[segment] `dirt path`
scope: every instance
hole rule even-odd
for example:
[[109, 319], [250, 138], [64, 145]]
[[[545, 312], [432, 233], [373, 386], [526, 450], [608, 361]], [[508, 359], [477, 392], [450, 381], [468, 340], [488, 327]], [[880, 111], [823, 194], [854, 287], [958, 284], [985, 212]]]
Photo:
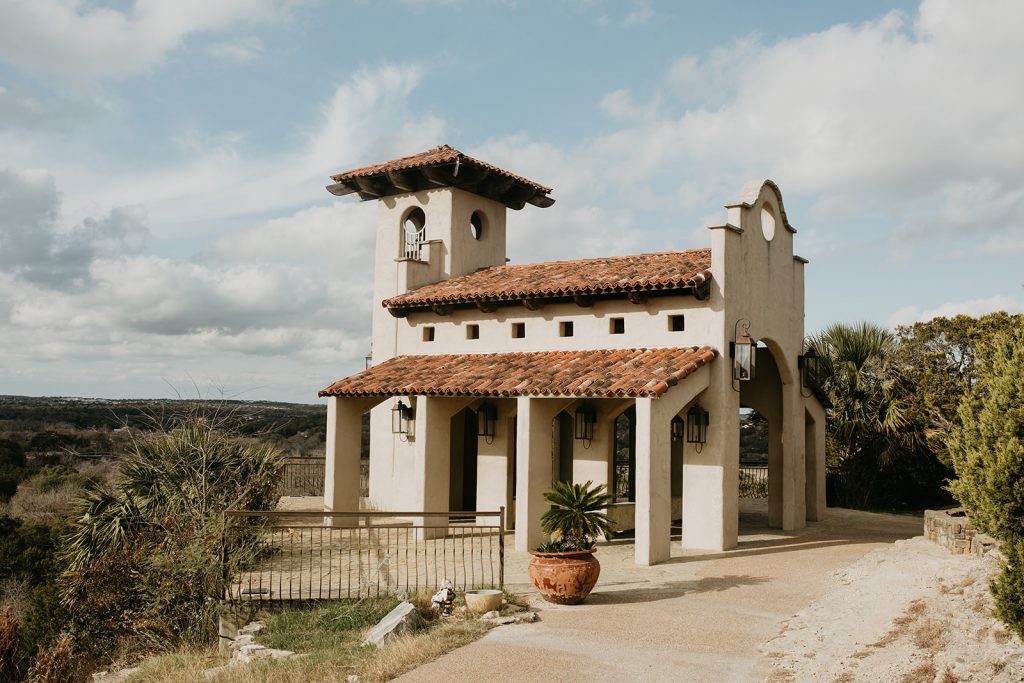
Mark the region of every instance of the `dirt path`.
[[[563, 681], [641, 680], [645, 681], [764, 680], [773, 674], [772, 658], [760, 651], [760, 645], [779, 635], [785, 620], [825, 595], [832, 586], [832, 573], [856, 562], [869, 551], [921, 533], [921, 518], [831, 509], [828, 519], [794, 535], [766, 528], [763, 503], [743, 501], [741, 544], [735, 550], [713, 554], [683, 553], [676, 543], [670, 562], [647, 568], [632, 565], [632, 545], [601, 547], [602, 576], [597, 588], [584, 606], [561, 607], [539, 602], [540, 623], [494, 629], [484, 638], [401, 677], [400, 681], [474, 680]], [[508, 582], [515, 591], [533, 595], [526, 576], [527, 554], [511, 553], [507, 562]]]

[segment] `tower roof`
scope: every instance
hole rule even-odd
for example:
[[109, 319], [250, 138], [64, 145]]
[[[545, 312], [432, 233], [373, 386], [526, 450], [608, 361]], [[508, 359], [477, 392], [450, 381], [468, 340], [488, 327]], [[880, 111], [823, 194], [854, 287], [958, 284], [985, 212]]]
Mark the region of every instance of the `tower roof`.
[[519, 210], [528, 203], [543, 208], [551, 206], [555, 200], [548, 196], [552, 189], [471, 157], [447, 145], [441, 145], [425, 152], [352, 170], [331, 176], [336, 183], [326, 187], [336, 197], [356, 193], [362, 201], [438, 187], [456, 187], [500, 202], [512, 209]]

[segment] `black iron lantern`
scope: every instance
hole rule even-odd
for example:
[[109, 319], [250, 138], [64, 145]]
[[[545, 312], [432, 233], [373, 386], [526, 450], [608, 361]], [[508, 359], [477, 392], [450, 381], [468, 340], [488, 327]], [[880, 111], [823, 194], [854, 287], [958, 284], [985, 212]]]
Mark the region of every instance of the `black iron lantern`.
[[587, 404], [581, 404], [577, 409], [575, 415], [575, 428], [574, 433], [575, 439], [580, 440], [589, 441], [593, 439], [594, 429], [596, 422], [596, 412], [594, 408]]
[[485, 401], [479, 408], [477, 412], [477, 435], [487, 438], [493, 438], [496, 432], [497, 416], [497, 410], [496, 406]]
[[399, 400], [396, 405], [392, 408], [392, 433], [407, 436], [411, 436], [413, 427], [413, 409]]
[[677, 415], [671, 419], [671, 436], [674, 441], [680, 441], [684, 438], [685, 432], [685, 424], [682, 418]]
[[820, 363], [821, 359], [814, 348], [809, 348], [804, 355], [798, 356], [798, 365], [801, 373], [802, 387], [810, 389], [818, 389], [820, 380]]
[[699, 403], [695, 403], [687, 412], [687, 443], [702, 444], [706, 443], [707, 434], [707, 430], [709, 423], [709, 413], [701, 407]]

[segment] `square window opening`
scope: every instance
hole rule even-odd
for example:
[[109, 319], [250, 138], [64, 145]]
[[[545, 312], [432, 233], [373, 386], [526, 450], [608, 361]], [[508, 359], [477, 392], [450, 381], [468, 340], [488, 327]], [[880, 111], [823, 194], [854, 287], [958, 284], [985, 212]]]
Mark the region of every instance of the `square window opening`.
[[511, 324], [511, 333], [513, 338], [525, 338], [525, 323], [521, 322], [516, 322]]
[[466, 326], [466, 338], [471, 340], [475, 339], [479, 339], [479, 324], [470, 324]]
[[559, 324], [559, 337], [572, 337], [574, 333], [573, 321], [561, 321]]
[[435, 338], [435, 328], [432, 326], [425, 326], [422, 331], [422, 338], [424, 342], [433, 342]]
[[624, 334], [625, 330], [625, 325], [624, 318], [619, 317], [615, 317], [610, 319], [609, 328], [609, 334]]
[[674, 332], [680, 332], [685, 330], [685, 317], [681, 314], [676, 315], [669, 315], [668, 320], [668, 330]]

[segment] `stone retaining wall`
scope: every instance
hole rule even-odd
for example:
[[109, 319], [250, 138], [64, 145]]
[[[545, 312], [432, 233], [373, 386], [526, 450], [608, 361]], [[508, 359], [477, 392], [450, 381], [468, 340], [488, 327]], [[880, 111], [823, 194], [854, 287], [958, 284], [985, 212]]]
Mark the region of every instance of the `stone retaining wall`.
[[981, 533], [974, 527], [963, 508], [956, 508], [944, 510], [926, 510], [924, 514], [924, 534], [925, 538], [946, 548], [955, 554], [972, 554], [980, 556], [999, 546], [996, 539]]

